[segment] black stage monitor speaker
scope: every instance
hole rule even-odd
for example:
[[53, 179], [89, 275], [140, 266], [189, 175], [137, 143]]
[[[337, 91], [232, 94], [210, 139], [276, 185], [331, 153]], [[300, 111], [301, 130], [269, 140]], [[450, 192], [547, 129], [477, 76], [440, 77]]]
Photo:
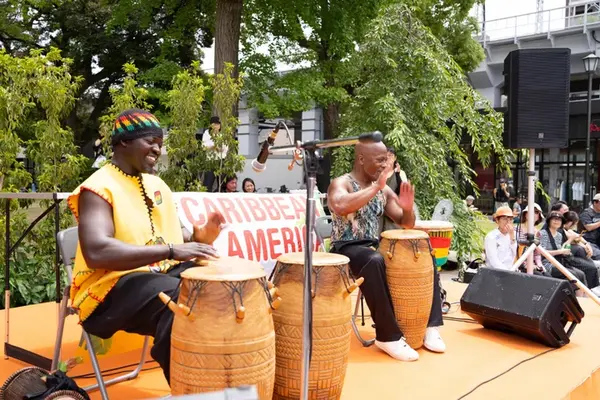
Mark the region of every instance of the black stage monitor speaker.
[[[568, 281], [554, 278], [482, 267], [471, 282], [461, 298], [461, 309], [486, 328], [498, 330], [519, 335], [552, 347], [561, 347], [569, 343], [569, 338], [577, 324], [581, 322], [584, 313]], [[564, 327], [571, 322], [567, 332]]]
[[564, 148], [568, 147], [570, 75], [570, 49], [554, 48], [526, 49], [512, 51], [504, 60], [504, 93], [507, 97], [507, 110], [504, 116], [504, 144], [506, 148], [525, 149]]

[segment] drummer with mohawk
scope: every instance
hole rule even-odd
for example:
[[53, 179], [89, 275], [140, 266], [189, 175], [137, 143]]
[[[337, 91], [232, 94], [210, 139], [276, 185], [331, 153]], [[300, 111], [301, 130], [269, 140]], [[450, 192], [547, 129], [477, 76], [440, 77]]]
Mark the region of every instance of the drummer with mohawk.
[[[384, 214], [401, 227], [412, 228], [415, 222], [415, 216], [413, 212], [414, 196], [414, 187], [408, 182], [401, 182], [399, 197], [385, 184], [393, 171], [393, 165], [388, 162], [388, 154], [386, 146], [382, 142], [364, 141], [355, 145], [355, 159], [352, 171], [333, 180], [328, 189], [328, 206], [333, 216], [332, 251], [347, 256], [350, 260], [349, 265], [354, 276], [364, 278], [361, 290], [365, 297], [376, 327], [376, 346], [394, 358], [403, 361], [414, 361], [419, 359], [418, 353], [407, 344], [397, 323], [390, 293], [387, 282], [384, 258], [375, 249], [379, 243], [380, 222]], [[436, 327], [443, 325], [439, 282], [436, 268], [434, 268], [434, 297], [428, 325], [424, 340], [424, 346], [431, 351], [442, 353], [446, 347]]]

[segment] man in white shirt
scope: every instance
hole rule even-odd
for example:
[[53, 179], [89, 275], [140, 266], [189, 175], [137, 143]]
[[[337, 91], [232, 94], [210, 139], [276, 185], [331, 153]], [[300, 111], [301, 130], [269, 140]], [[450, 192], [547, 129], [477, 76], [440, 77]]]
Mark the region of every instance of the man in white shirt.
[[[202, 142], [208, 151], [207, 152], [207, 158], [222, 160], [226, 158], [227, 153], [229, 149], [228, 149], [227, 145], [217, 149], [213, 140], [213, 135], [218, 134], [221, 128], [221, 122], [219, 116], [213, 116], [210, 120], [210, 127], [204, 131], [202, 138]], [[203, 185], [206, 186], [208, 191], [212, 193], [215, 179], [215, 175], [213, 171], [205, 171], [204, 176]]]
[[508, 206], [503, 206], [498, 208], [494, 216], [495, 221], [498, 227], [487, 234], [484, 240], [486, 264], [487, 267], [507, 270], [511, 270], [515, 260], [517, 249], [517, 243], [515, 238], [515, 234], [513, 226], [513, 212]]

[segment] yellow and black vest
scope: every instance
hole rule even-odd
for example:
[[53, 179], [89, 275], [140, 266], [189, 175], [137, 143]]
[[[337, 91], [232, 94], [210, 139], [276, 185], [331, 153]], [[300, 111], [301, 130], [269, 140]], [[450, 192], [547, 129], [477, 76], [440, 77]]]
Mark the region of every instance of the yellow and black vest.
[[[172, 193], [167, 185], [158, 177], [146, 174], [139, 176], [128, 175], [112, 164], [107, 164], [92, 175], [73, 192], [68, 199], [68, 204], [75, 217], [79, 220], [79, 196], [83, 190], [88, 190], [103, 198], [112, 206], [115, 231], [114, 238], [132, 245], [147, 245], [167, 243], [179, 244], [183, 242], [182, 231]], [[73, 307], [78, 310], [81, 321], [85, 320], [105, 298], [121, 276], [134, 272], [165, 272], [179, 262], [168, 260], [126, 271], [113, 271], [102, 269], [91, 269], [87, 267], [86, 262], [78, 245], [75, 261], [70, 296]]]

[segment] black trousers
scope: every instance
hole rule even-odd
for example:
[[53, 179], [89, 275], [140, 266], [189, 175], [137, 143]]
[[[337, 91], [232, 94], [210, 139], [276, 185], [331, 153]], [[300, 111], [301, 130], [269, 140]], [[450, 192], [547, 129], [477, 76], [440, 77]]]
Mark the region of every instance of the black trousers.
[[[574, 276], [590, 289], [599, 285], [599, 278], [598, 269], [593, 261], [587, 258], [575, 257], [568, 257], [568, 261], [562, 265], [565, 265]], [[551, 273], [553, 277], [565, 279], [564, 275], [556, 268], [553, 267]]]
[[[349, 266], [355, 278], [363, 277], [365, 282], [359, 287], [364, 296], [376, 326], [376, 340], [383, 342], [396, 341], [402, 338], [403, 334], [397, 323], [387, 280], [384, 258], [369, 246], [377, 245], [377, 241], [357, 241], [342, 243], [338, 242], [333, 244], [332, 252], [344, 255], [350, 259]], [[440, 286], [437, 269], [434, 265], [434, 290], [432, 307], [429, 318], [428, 327], [435, 327], [443, 325]]]
[[207, 189], [208, 192], [219, 192], [219, 188], [218, 187], [215, 191], [214, 188], [213, 190], [216, 177], [213, 171], [205, 171], [204, 173], [203, 184]]
[[154, 337], [154, 344], [151, 350], [151, 356], [158, 362], [162, 369], [167, 382], [170, 382], [170, 340], [174, 315], [158, 297], [159, 292], [164, 292], [176, 301], [179, 293], [180, 273], [186, 269], [195, 266], [194, 262], [185, 262], [174, 267], [167, 274], [157, 273], [132, 273], [121, 277], [105, 299], [82, 324], [84, 329], [91, 334], [105, 339], [111, 337], [118, 331], [124, 331]]

